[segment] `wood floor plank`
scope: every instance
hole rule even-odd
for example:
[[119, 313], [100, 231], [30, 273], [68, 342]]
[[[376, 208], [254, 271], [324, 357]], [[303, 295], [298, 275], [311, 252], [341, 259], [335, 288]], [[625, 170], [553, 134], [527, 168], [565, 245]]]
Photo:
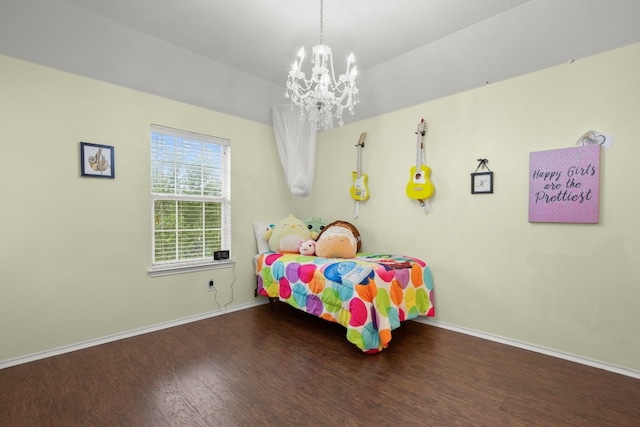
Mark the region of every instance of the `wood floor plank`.
[[0, 370], [0, 426], [226, 426], [358, 426], [362, 425], [391, 426], [476, 426], [617, 426], [640, 425], [640, 381], [635, 379], [419, 323], [407, 322], [394, 332], [389, 348], [376, 355], [364, 354], [346, 340], [344, 328], [306, 314], [280, 303], [258, 307]]

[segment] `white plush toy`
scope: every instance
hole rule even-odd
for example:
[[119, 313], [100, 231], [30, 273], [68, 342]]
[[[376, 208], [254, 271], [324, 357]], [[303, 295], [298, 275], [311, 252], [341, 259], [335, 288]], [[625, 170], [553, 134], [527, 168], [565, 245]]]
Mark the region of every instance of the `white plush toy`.
[[315, 249], [316, 243], [315, 241], [311, 239], [306, 241], [299, 244], [299, 250], [300, 254], [305, 255], [311, 256], [315, 254]]

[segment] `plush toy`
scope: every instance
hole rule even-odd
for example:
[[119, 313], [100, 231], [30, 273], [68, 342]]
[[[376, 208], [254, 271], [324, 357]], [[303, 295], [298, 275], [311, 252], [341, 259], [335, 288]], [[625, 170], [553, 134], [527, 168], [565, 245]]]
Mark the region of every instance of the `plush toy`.
[[287, 217], [277, 222], [271, 230], [267, 230], [265, 234], [265, 239], [267, 239], [270, 248], [273, 252], [290, 253], [299, 253], [299, 244], [311, 239], [310, 231], [304, 223], [293, 215]]
[[315, 217], [311, 217], [304, 220], [303, 222], [305, 223], [311, 234], [311, 239], [316, 240], [318, 239], [319, 235], [325, 227], [327, 223], [323, 219]]
[[311, 256], [315, 254], [315, 249], [316, 243], [317, 242], [312, 239], [311, 239], [304, 242], [301, 242], [299, 246], [299, 250], [300, 254], [305, 255]]
[[361, 243], [361, 237], [356, 227], [347, 222], [338, 220], [327, 225], [320, 234], [317, 240], [315, 251], [317, 256], [328, 258], [353, 258], [360, 249]]

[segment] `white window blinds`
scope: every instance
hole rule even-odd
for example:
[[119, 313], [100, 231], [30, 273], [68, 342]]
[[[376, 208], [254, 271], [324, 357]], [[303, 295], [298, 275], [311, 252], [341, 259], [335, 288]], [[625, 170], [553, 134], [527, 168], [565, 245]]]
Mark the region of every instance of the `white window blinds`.
[[219, 250], [230, 250], [231, 235], [230, 210], [230, 140], [153, 125], [151, 129], [151, 192], [153, 207], [153, 266], [159, 265], [187, 263], [210, 263], [213, 259], [213, 252]]

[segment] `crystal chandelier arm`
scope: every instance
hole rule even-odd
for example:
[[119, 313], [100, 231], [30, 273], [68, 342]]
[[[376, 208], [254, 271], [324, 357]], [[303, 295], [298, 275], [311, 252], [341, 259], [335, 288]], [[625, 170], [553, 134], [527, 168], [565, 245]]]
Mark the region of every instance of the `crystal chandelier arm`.
[[336, 81], [334, 68], [333, 58], [331, 53], [329, 54], [330, 74], [331, 78], [333, 87], [335, 89], [337, 89], [338, 85], [338, 82]]

